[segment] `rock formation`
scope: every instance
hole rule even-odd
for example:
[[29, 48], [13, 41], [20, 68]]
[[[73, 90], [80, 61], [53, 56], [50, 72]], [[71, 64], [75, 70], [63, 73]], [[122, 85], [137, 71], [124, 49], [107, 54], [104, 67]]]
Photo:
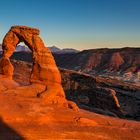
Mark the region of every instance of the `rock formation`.
[[[116, 115], [120, 117], [124, 117], [123, 116], [122, 110], [121, 110], [119, 101], [116, 95], [116, 91], [111, 87], [103, 86], [105, 85], [101, 83], [103, 82], [99, 77], [94, 77], [87, 74], [81, 73], [76, 72], [76, 71], [61, 69], [60, 71], [62, 74], [62, 83], [67, 95], [69, 99], [77, 101], [78, 104], [84, 108], [94, 111], [98, 112], [98, 113], [102, 113], [101, 110], [105, 111], [103, 114], [113, 115], [114, 113], [114, 117]], [[99, 110], [97, 111], [97, 109], [100, 109], [100, 112]], [[104, 82], [106, 83], [108, 82], [106, 81]]]
[[119, 52], [114, 52], [116, 53], [113, 53], [109, 61], [104, 67], [104, 68], [109, 70], [110, 71], [119, 71], [121, 65], [124, 64], [124, 61]]
[[132, 72], [134, 73], [139, 71], [140, 69], [139, 64], [140, 66], [140, 48], [136, 48], [132, 47], [134, 48], [130, 48], [106, 49], [108, 48], [100, 49], [94, 49], [84, 50], [78, 53], [72, 54], [57, 54], [55, 53], [54, 55], [56, 62], [59, 67], [68, 69], [75, 70], [79, 71], [80, 70], [88, 73], [94, 71], [97, 73], [102, 72], [102, 73], [107, 71], [110, 72], [110, 71], [114, 72], [118, 72], [120, 71], [124, 73], [127, 72]]
[[[31, 85], [22, 87], [17, 87], [16, 91], [17, 93], [22, 91], [30, 94], [32, 89], [37, 89], [38, 86], [40, 90], [37, 90], [37, 92], [35, 92], [36, 90], [32, 93], [36, 95], [33, 96], [43, 97], [43, 101], [45, 99], [46, 102], [50, 104], [54, 103], [55, 104], [60, 104], [72, 108], [76, 110], [78, 109], [76, 105], [72, 102], [66, 100], [65, 98], [65, 94], [62, 87], [61, 82], [61, 76], [59, 71], [55, 63], [55, 61], [49, 49], [45, 47], [44, 43], [43, 42], [39, 36], [39, 30], [35, 28], [32, 28], [24, 26], [13, 26], [6, 35], [3, 40], [2, 47], [3, 51], [3, 55], [1, 60], [0, 61], [0, 74], [4, 75], [7, 79], [12, 79], [14, 69], [11, 63], [9, 58], [10, 58], [16, 48], [16, 47], [20, 42], [24, 42], [31, 50], [33, 55], [33, 62], [34, 60], [33, 68], [32, 70], [30, 79]], [[40, 85], [42, 85], [42, 88], [40, 88]]]

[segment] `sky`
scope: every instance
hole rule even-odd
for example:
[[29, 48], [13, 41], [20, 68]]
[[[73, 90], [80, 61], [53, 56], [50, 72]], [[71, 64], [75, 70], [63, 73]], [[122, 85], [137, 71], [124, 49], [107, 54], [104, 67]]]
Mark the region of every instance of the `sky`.
[[74, 48], [80, 50], [86, 49], [103, 48], [109, 48], [132, 47], [140, 47], [140, 0], [0, 0], [0, 42], [2, 42], [4, 36], [11, 26], [16, 25], [24, 25], [39, 28], [41, 32], [40, 35], [44, 42], [46, 46], [52, 46], [54, 45], [60, 48]]

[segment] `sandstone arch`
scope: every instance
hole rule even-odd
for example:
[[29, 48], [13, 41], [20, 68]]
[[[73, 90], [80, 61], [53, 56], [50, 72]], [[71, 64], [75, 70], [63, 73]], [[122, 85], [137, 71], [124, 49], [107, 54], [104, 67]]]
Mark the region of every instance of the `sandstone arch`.
[[[10, 79], [12, 79], [13, 71], [13, 67], [11, 63], [9, 58], [13, 53], [16, 47], [20, 42], [24, 42], [31, 50], [33, 54], [33, 68], [32, 70], [30, 80], [32, 86], [35, 83], [42, 85], [45, 85], [46, 87], [43, 92], [41, 91], [37, 93], [34, 94], [36, 94], [35, 96], [39, 95], [45, 99], [46, 99], [46, 102], [51, 103], [61, 104], [73, 108], [77, 109], [77, 107], [74, 103], [70, 102], [65, 99], [65, 95], [61, 84], [61, 76], [54, 59], [49, 49], [45, 47], [44, 43], [43, 42], [39, 36], [40, 31], [38, 29], [25, 26], [12, 26], [8, 33], [4, 37], [2, 45], [3, 53], [2, 59], [0, 61], [0, 74], [1, 74]], [[30, 90], [30, 86], [26, 87], [24, 87]]]

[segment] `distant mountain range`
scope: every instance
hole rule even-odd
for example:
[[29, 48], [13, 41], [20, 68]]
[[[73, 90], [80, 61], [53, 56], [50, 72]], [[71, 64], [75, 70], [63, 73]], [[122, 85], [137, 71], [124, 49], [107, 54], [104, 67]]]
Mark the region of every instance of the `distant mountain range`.
[[55, 46], [51, 46], [53, 47], [47, 47], [52, 51], [50, 52], [60, 54], [64, 54], [68, 53], [66, 54], [71, 53], [69, 54], [74, 53], [78, 53], [79, 51], [75, 49], [69, 48], [61, 49]]
[[[51, 51], [53, 53], [61, 54], [65, 54], [68, 53], [66, 54], [71, 53], [78, 53], [79, 51], [75, 49], [69, 48], [61, 49], [55, 46], [51, 46], [53, 47], [48, 47]], [[15, 51], [18, 52], [25, 52], [23, 51], [27, 52], [30, 52], [31, 51], [28, 47], [20, 45], [17, 46]], [[2, 51], [2, 46], [0, 43], [0, 51]]]
[[[31, 51], [28, 47], [20, 45], [19, 44], [16, 48], [15, 52], [31, 52]], [[2, 45], [0, 43], [0, 53], [2, 50]]]

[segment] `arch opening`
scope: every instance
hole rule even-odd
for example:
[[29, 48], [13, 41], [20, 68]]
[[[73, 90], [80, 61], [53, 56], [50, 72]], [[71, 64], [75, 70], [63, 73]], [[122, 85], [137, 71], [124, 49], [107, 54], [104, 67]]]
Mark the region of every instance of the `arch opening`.
[[15, 52], [23, 52], [21, 51], [25, 52], [29, 52], [33, 51], [29, 48], [31, 47], [29, 47], [22, 41], [20, 42], [16, 45], [16, 49]]
[[13, 78], [12, 76], [13, 80], [14, 80], [21, 85], [24, 86], [30, 85], [30, 79], [33, 65], [32, 52], [28, 46], [23, 42], [19, 42], [21, 43], [17, 44], [16, 49], [13, 54], [10, 58], [10, 60], [14, 68], [13, 74]]

